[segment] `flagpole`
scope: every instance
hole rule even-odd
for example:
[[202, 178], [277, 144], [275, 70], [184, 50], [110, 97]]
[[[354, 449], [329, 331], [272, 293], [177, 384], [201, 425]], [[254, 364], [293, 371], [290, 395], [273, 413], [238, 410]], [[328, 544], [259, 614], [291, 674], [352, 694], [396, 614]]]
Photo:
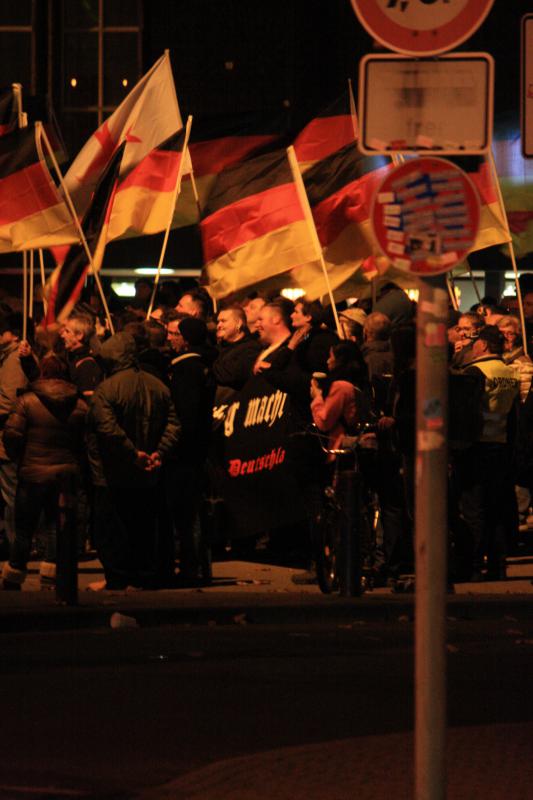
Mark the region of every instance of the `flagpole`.
[[29, 291], [28, 314], [29, 318], [33, 320], [34, 314], [34, 249], [29, 252]]
[[184, 142], [175, 185], [171, 204], [169, 217], [161, 250], [151, 298], [146, 318], [149, 319], [152, 313], [163, 263], [166, 252], [171, 227], [175, 211], [176, 204], [181, 188], [181, 184], [188, 144], [193, 118], [189, 115], [186, 125]]
[[446, 273], [446, 284], [451, 303], [454, 311], [458, 311], [458, 304], [452, 277], [451, 277], [450, 273]]
[[352, 123], [354, 136], [354, 140], [357, 141], [359, 137], [359, 127], [358, 120], [353, 92], [352, 80], [349, 77], [348, 82], [348, 88], [349, 96], [350, 112]]
[[27, 327], [28, 305], [28, 274], [27, 251], [23, 251], [23, 322], [22, 339], [25, 341], [27, 337]]
[[98, 272], [93, 265], [93, 259], [86, 238], [79, 220], [70, 194], [65, 182], [58, 163], [43, 126], [37, 122], [36, 124], [50, 156], [52, 163], [57, 175], [75, 226], [77, 230], [80, 240], [88, 259], [91, 271], [94, 277], [100, 296], [109, 326], [111, 333], [115, 333], [110, 313]]
[[481, 303], [482, 298], [481, 297], [477, 284], [473, 275], [473, 273], [467, 258], [466, 262], [468, 270], [469, 276], [471, 280], [476, 296], [479, 303]]
[[508, 242], [507, 242], [515, 279], [516, 293], [518, 302], [522, 332], [524, 355], [528, 355], [525, 317], [524, 312], [522, 296], [520, 288], [518, 271], [511, 234], [500, 185], [492, 150], [489, 150], [488, 156], [488, 160], [497, 192], [500, 207], [504, 223], [508, 237]]
[[38, 251], [39, 255], [40, 273], [41, 277], [42, 291], [42, 295], [43, 309], [45, 316], [46, 314], [48, 305], [46, 295], [45, 293], [46, 281], [44, 263], [44, 253], [41, 247]]
[[323, 272], [339, 338], [345, 338], [340, 322], [322, 250], [312, 215], [312, 213], [298, 163], [293, 146], [287, 147], [287, 153], [291, 169], [305, 217], [315, 249], [317, 259], [320, 263]]
[[[28, 264], [27, 251], [23, 251], [23, 320], [22, 339], [26, 340], [27, 336], [28, 300]], [[12, 86], [13, 93], [16, 103], [18, 128], [21, 129], [27, 126], [27, 115], [24, 114], [22, 106], [22, 85], [19, 83], [13, 83]]]

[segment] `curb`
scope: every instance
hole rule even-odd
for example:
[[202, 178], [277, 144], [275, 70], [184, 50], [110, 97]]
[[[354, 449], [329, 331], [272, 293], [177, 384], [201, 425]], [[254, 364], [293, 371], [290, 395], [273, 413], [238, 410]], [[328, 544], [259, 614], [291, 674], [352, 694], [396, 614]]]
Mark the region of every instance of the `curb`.
[[[144, 603], [134, 600], [96, 607], [92, 605], [64, 606], [0, 609], [0, 634], [36, 631], [66, 631], [109, 627], [111, 615], [117, 612], [135, 619], [141, 628], [172, 625], [185, 626], [285, 625], [316, 625], [353, 622], [359, 620], [374, 622], [413, 622], [415, 613], [414, 598], [381, 596], [373, 598], [316, 598], [301, 600], [297, 603], [273, 602], [272, 597], [258, 596], [241, 601], [227, 596], [215, 605], [209, 597], [209, 603], [156, 606], [151, 598]], [[477, 620], [501, 619], [506, 616], [517, 619], [531, 619], [533, 612], [533, 595], [500, 595], [468, 596], [449, 596], [447, 603], [447, 615], [450, 619]]]

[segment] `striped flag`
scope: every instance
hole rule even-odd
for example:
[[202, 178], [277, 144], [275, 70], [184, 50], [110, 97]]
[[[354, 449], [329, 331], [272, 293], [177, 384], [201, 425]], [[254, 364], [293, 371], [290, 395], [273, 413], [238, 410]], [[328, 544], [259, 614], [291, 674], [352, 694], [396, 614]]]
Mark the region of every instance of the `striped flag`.
[[0, 138], [0, 252], [20, 251], [74, 243], [79, 240], [70, 212], [56, 188], [44, 159], [42, 144], [42, 127], [38, 122], [36, 125], [18, 129]]
[[174, 85], [169, 55], [166, 51], [146, 75], [141, 79], [113, 113], [88, 140], [75, 159], [65, 176], [65, 183], [80, 216], [88, 209], [91, 196], [103, 172], [120, 143], [125, 141], [128, 145], [122, 162], [121, 175], [125, 176], [155, 147], [183, 126]]
[[[185, 129], [183, 128], [150, 152], [118, 185], [110, 221], [108, 233], [109, 240], [125, 237], [154, 234], [166, 229], [168, 223], [181, 161], [184, 155]], [[198, 222], [198, 212], [190, 180], [182, 182], [184, 198], [179, 195], [174, 215], [172, 227], [180, 227]]]
[[305, 172], [315, 163], [324, 159], [347, 145], [354, 143], [358, 137], [358, 127], [353, 100], [350, 88], [323, 110], [305, 126], [295, 139], [293, 145], [301, 171]]
[[488, 247], [505, 243], [510, 240], [499, 200], [497, 188], [494, 183], [489, 164], [483, 156], [455, 156], [448, 159], [458, 166], [467, 174], [474, 184], [479, 194], [481, 205], [481, 211], [479, 229], [472, 251], [476, 251]]
[[[116, 191], [121, 163], [126, 143], [122, 142], [104, 171], [96, 188], [91, 204], [82, 221], [82, 227], [92, 259], [92, 266], [95, 271], [99, 269], [102, 262], [107, 238], [107, 231]], [[47, 283], [46, 290], [47, 308], [45, 326], [62, 321], [67, 317], [78, 300], [91, 265], [83, 244], [78, 244], [70, 249], [64, 262], [54, 270]]]
[[206, 273], [211, 295], [216, 298], [223, 298], [241, 289], [314, 260], [316, 253], [286, 153], [286, 151], [265, 154], [222, 171], [211, 192], [204, 218], [200, 224]]
[[[362, 156], [352, 142], [318, 162], [304, 173], [303, 179], [319, 240], [321, 245], [331, 287], [334, 291], [366, 263], [370, 257], [379, 252], [371, 230], [370, 213], [374, 192], [390, 167], [390, 162], [383, 158]], [[306, 292], [307, 299], [315, 299], [326, 294], [323, 270], [316, 265], [303, 269], [299, 267], [292, 271], [292, 278]]]
[[0, 88], [0, 137], [15, 130], [18, 126], [18, 105], [19, 101], [13, 86]]
[[254, 112], [244, 112], [239, 114], [225, 115], [218, 115], [214, 118], [195, 119], [189, 144], [189, 150], [201, 208], [206, 206], [210, 191], [219, 173], [233, 165], [259, 154], [269, 148], [279, 141], [284, 125], [282, 117], [278, 114], [267, 115]]

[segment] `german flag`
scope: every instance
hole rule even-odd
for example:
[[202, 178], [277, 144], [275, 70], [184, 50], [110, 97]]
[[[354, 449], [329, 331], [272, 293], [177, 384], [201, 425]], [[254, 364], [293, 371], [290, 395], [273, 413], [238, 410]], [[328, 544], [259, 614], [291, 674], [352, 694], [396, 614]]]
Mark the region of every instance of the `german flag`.
[[78, 241], [78, 236], [70, 214], [53, 181], [44, 159], [41, 140], [42, 130], [38, 122], [36, 125], [18, 129], [0, 138], [0, 252], [12, 252], [68, 244]]
[[189, 151], [201, 208], [206, 207], [211, 189], [215, 183], [217, 175], [227, 168], [273, 148], [279, 142], [284, 126], [284, 121], [278, 113], [271, 114], [252, 112], [243, 112], [238, 114], [213, 116], [195, 119], [191, 132]]
[[[364, 264], [365, 260], [379, 252], [371, 231], [370, 209], [374, 193], [390, 166], [384, 158], [362, 156], [353, 141], [308, 169], [303, 176], [304, 183], [324, 257], [332, 290], [336, 289]], [[305, 290], [307, 299], [315, 299], [325, 294], [325, 282], [322, 270], [315, 266], [293, 269], [292, 278]]]
[[[185, 129], [183, 128], [150, 152], [118, 185], [108, 231], [108, 240], [134, 236], [154, 234], [166, 229], [168, 223], [182, 159], [185, 139]], [[185, 189], [185, 198], [178, 197], [172, 227], [180, 227], [198, 222], [198, 211], [190, 181], [182, 181], [182, 189]]]
[[314, 260], [316, 253], [286, 152], [278, 152], [266, 154], [221, 171], [211, 192], [204, 218], [200, 224], [206, 273], [211, 295], [215, 298], [223, 298], [241, 289]]
[[[114, 197], [117, 189], [119, 172], [126, 143], [123, 141], [107, 166], [96, 188], [91, 204], [82, 221], [82, 227], [92, 259], [93, 270], [98, 270], [102, 262], [107, 238], [107, 233]], [[80, 296], [90, 265], [86, 251], [81, 243], [70, 249], [64, 262], [54, 270], [46, 286], [47, 310], [44, 326], [63, 321], [68, 316]]]
[[321, 112], [306, 125], [294, 140], [293, 145], [301, 171], [305, 172], [314, 164], [320, 161], [349, 144], [353, 144], [358, 137], [358, 126], [351, 91], [346, 91]]
[[510, 237], [508, 233], [503, 211], [499, 201], [498, 191], [493, 180], [490, 166], [485, 158], [481, 156], [455, 156], [447, 158], [465, 172], [474, 184], [479, 194], [481, 205], [481, 210], [479, 230], [472, 251], [475, 251], [510, 241]]
[[15, 130], [18, 126], [18, 101], [13, 86], [0, 88], [0, 137]]

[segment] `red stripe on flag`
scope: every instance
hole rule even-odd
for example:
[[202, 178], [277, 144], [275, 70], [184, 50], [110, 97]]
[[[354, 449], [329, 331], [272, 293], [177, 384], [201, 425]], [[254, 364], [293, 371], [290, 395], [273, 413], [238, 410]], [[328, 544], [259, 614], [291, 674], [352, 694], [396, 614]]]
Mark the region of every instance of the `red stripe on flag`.
[[499, 202], [498, 194], [492, 178], [492, 174], [488, 163], [485, 162], [480, 165], [478, 172], [471, 172], [467, 173], [472, 180], [478, 191], [483, 205]]
[[370, 218], [370, 207], [374, 193], [389, 168], [387, 166], [378, 169], [348, 184], [312, 208], [312, 212], [321, 245], [326, 246], [336, 239], [347, 225], [354, 223], [361, 223]]
[[255, 135], [251, 136], [230, 136], [202, 142], [190, 142], [189, 147], [194, 173], [196, 177], [212, 174], [217, 174], [227, 167], [244, 160], [250, 154], [271, 142], [275, 141], [278, 137], [274, 135]]
[[278, 229], [304, 219], [304, 213], [300, 203], [295, 185], [291, 183], [280, 185], [257, 194], [248, 196], [228, 206], [223, 207], [202, 221], [201, 228], [205, 262], [209, 262], [256, 238], [261, 237]]
[[157, 151], [150, 152], [139, 164], [119, 185], [117, 192], [133, 187], [143, 187], [158, 192], [171, 192], [175, 188], [181, 157], [181, 153], [173, 151]]
[[50, 178], [39, 162], [0, 179], [0, 225], [13, 223], [52, 206], [58, 204], [58, 197], [50, 183]]
[[295, 140], [293, 146], [299, 162], [312, 162], [321, 160], [355, 140], [352, 118], [348, 115], [340, 115], [333, 117], [318, 117], [312, 120]]

